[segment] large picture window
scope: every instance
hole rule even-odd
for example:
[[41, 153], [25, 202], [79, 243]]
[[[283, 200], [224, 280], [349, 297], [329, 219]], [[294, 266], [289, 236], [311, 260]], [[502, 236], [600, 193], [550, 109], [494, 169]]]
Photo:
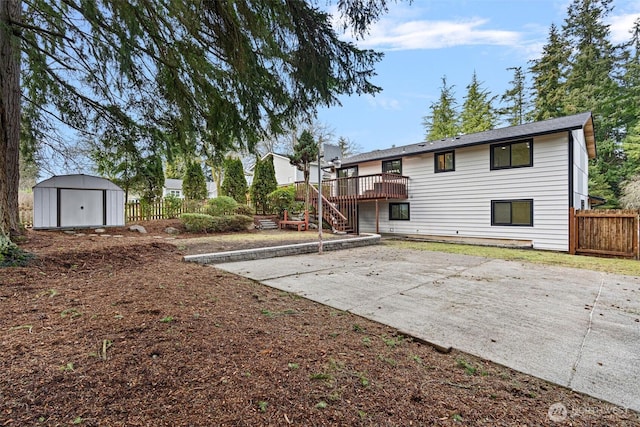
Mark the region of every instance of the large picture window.
[[398, 159], [394, 160], [382, 161], [382, 173], [387, 173], [401, 175], [402, 173], [402, 163], [401, 159]]
[[497, 200], [491, 201], [491, 225], [496, 226], [533, 226], [533, 199], [524, 199], [522, 200]]
[[525, 141], [520, 141], [507, 143], [495, 144], [490, 146], [490, 155], [491, 169], [499, 169], [525, 167], [533, 166], [533, 140], [527, 140]]
[[455, 169], [455, 162], [454, 151], [446, 151], [448, 152], [436, 153], [434, 157], [435, 161], [434, 172], [436, 173], [454, 171]]
[[389, 203], [389, 220], [410, 220], [410, 214], [409, 203]]

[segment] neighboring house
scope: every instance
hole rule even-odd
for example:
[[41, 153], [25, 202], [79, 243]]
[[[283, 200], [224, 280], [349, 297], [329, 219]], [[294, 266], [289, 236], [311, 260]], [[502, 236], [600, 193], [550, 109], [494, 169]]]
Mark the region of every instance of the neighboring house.
[[[165, 179], [165, 183], [163, 189], [163, 197], [171, 195], [181, 198], [185, 198], [184, 197], [182, 186], [183, 181], [179, 179]], [[207, 192], [207, 198], [213, 198], [217, 197], [217, 190], [215, 182], [206, 182]]]
[[325, 202], [325, 220], [333, 224], [344, 223], [338, 229], [422, 236], [433, 238], [492, 242], [498, 244], [521, 243], [539, 249], [567, 251], [569, 244], [569, 208], [590, 209], [588, 190], [588, 160], [596, 155], [592, 114], [584, 113], [565, 117], [488, 131], [360, 154], [343, 160], [336, 179], [327, 181], [323, 188], [330, 188], [330, 194]]
[[[270, 156], [273, 157], [274, 168], [277, 182], [279, 186], [289, 185], [304, 180], [304, 176], [303, 171], [300, 170], [295, 166], [290, 163], [288, 156], [275, 153], [268, 153], [261, 158], [261, 161]], [[310, 183], [317, 184], [318, 180], [318, 173], [317, 162], [310, 164]], [[255, 165], [252, 165], [249, 170], [252, 176]], [[248, 185], [251, 186], [251, 179], [248, 178]], [[325, 177], [330, 176], [325, 173]]]
[[[170, 196], [175, 196], [180, 198], [184, 198], [182, 187], [182, 180], [178, 179], [168, 179], [168, 177], [165, 181], [164, 186], [162, 190], [162, 197]], [[213, 198], [217, 197], [217, 190], [216, 186], [214, 182], [206, 182], [207, 190], [207, 198]], [[129, 193], [128, 201], [137, 201], [141, 198], [137, 193]]]

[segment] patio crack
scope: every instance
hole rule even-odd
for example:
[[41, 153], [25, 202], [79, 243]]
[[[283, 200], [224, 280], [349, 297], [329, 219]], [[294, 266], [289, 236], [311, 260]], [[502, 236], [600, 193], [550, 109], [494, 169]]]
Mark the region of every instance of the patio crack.
[[589, 320], [587, 328], [582, 340], [582, 342], [577, 356], [572, 368], [568, 382], [567, 386], [570, 387], [577, 371], [577, 369], [582, 357], [586, 343], [587, 338], [591, 331], [593, 322], [593, 316], [603, 288], [604, 286], [604, 277], [602, 277], [598, 292], [596, 296], [592, 305], [592, 308], [589, 314]]

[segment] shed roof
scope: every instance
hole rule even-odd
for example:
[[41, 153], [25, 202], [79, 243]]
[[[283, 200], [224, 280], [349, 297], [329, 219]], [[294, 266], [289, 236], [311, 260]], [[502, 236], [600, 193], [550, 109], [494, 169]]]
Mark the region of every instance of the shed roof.
[[82, 174], [72, 174], [70, 175], [57, 175], [37, 183], [33, 188], [54, 188], [77, 189], [111, 190], [118, 191], [123, 191], [122, 189], [111, 181], [105, 178]]
[[587, 150], [590, 158], [596, 158], [596, 149], [592, 114], [588, 112], [584, 113], [520, 125], [496, 129], [428, 142], [422, 142], [414, 144], [369, 152], [360, 154], [342, 160], [343, 167], [374, 160], [382, 160], [432, 152], [443, 151], [464, 147], [512, 140], [520, 138], [532, 137], [584, 128]]

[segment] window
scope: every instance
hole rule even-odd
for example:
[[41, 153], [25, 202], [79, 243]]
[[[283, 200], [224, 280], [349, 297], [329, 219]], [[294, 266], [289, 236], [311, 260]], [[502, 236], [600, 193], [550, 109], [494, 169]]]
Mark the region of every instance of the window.
[[523, 167], [528, 167], [533, 166], [532, 140], [525, 140], [527, 141], [510, 142], [512, 143], [495, 144], [490, 146], [491, 169], [499, 169]]
[[338, 169], [337, 173], [337, 177], [340, 178], [356, 177], [358, 174], [358, 169], [357, 165], [352, 167]]
[[409, 203], [389, 203], [389, 220], [409, 220], [410, 216]]
[[382, 173], [386, 173], [402, 175], [402, 163], [401, 159], [397, 159], [395, 160], [383, 161], [382, 164]]
[[455, 162], [454, 151], [447, 151], [449, 152], [436, 153], [434, 157], [435, 162], [434, 173], [453, 171], [455, 170]]
[[496, 226], [533, 226], [533, 199], [526, 199], [524, 200], [507, 200], [491, 201], [491, 225]]
[[171, 189], [169, 190], [167, 190], [167, 195], [170, 196], [181, 197], [181, 190]]

